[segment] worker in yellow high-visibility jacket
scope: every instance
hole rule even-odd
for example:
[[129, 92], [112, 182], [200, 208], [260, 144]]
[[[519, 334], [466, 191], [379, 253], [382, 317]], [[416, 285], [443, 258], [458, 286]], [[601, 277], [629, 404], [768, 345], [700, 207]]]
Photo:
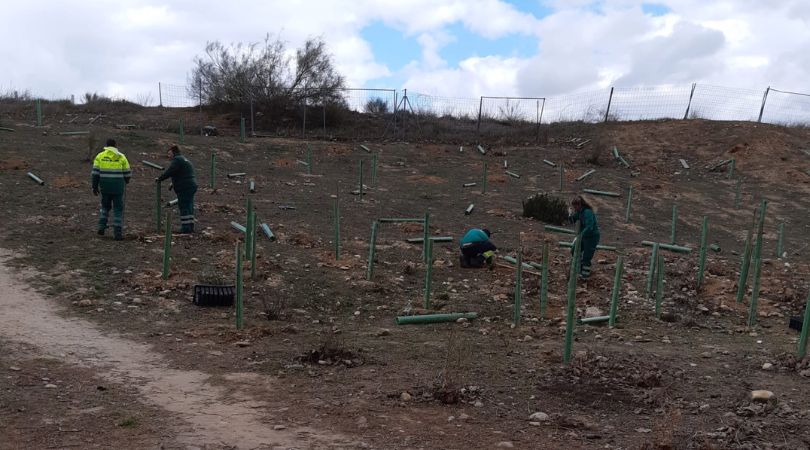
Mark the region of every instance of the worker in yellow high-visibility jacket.
[[115, 240], [123, 240], [123, 219], [125, 186], [129, 183], [131, 176], [131, 169], [127, 158], [116, 147], [116, 142], [112, 139], [108, 139], [104, 148], [94, 159], [92, 171], [92, 184], [93, 194], [97, 196], [101, 192], [101, 205], [97, 231], [99, 235], [104, 235], [108, 222], [109, 213], [112, 208], [113, 214], [113, 228]]

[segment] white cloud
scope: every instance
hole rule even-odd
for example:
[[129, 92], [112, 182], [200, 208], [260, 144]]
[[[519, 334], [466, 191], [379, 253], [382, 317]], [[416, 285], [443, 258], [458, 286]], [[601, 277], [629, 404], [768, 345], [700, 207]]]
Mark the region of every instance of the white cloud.
[[[323, 36], [350, 85], [380, 84], [380, 79], [404, 79], [404, 87], [446, 96], [508, 95], [547, 96], [614, 85], [647, 85], [701, 82], [758, 89], [770, 85], [788, 90], [810, 92], [810, 58], [806, 49], [810, 39], [810, 11], [805, 0], [715, 0], [654, 0], [670, 10], [663, 17], [644, 14], [639, 0], [557, 0], [542, 2], [553, 9], [547, 17], [537, 18], [502, 0], [378, 0], [242, 1], [227, 5], [215, 0], [94, 0], [66, 2], [44, 0], [40, 2], [9, 2], [0, 16], [0, 39], [11, 44], [0, 47], [3, 70], [0, 74], [0, 87], [28, 88], [40, 95], [59, 96], [97, 91], [133, 97], [151, 89], [156, 91], [157, 81], [184, 84], [194, 56], [201, 53], [207, 40], [218, 40], [224, 43], [260, 41], [266, 33], [278, 34], [294, 48], [310, 36]], [[382, 63], [382, 54], [373, 55], [371, 43], [361, 37], [363, 27], [381, 21], [419, 43], [422, 56], [396, 74]], [[512, 48], [490, 54], [470, 47], [468, 57], [450, 65], [443, 53], [453, 38], [448, 27], [456, 25], [489, 40], [518, 35], [536, 41], [537, 53], [517, 58]]]

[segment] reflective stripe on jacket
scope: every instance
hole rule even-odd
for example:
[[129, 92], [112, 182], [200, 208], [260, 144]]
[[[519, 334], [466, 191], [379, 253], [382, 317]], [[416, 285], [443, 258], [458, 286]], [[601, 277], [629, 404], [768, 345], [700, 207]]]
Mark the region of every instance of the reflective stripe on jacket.
[[131, 177], [131, 169], [128, 161], [125, 156], [114, 147], [104, 147], [103, 151], [99, 153], [95, 157], [91, 174], [93, 190], [97, 189], [106, 194], [122, 194]]

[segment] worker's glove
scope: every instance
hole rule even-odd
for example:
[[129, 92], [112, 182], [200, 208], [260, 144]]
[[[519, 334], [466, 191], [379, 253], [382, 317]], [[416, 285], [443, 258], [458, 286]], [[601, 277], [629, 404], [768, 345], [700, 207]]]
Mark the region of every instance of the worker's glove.
[[94, 188], [93, 191], [92, 190], [94, 196], [98, 196], [99, 192], [99, 190]]

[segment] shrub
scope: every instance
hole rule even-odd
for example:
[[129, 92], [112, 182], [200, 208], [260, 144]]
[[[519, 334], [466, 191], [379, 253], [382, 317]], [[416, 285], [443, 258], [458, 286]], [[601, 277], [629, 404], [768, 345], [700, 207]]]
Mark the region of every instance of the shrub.
[[568, 217], [568, 205], [564, 200], [546, 193], [536, 194], [523, 201], [523, 216], [533, 218], [548, 223], [560, 225], [564, 224]]
[[374, 114], [383, 114], [388, 113], [388, 105], [386, 101], [381, 98], [377, 97], [368, 100], [364, 106], [364, 112]]

